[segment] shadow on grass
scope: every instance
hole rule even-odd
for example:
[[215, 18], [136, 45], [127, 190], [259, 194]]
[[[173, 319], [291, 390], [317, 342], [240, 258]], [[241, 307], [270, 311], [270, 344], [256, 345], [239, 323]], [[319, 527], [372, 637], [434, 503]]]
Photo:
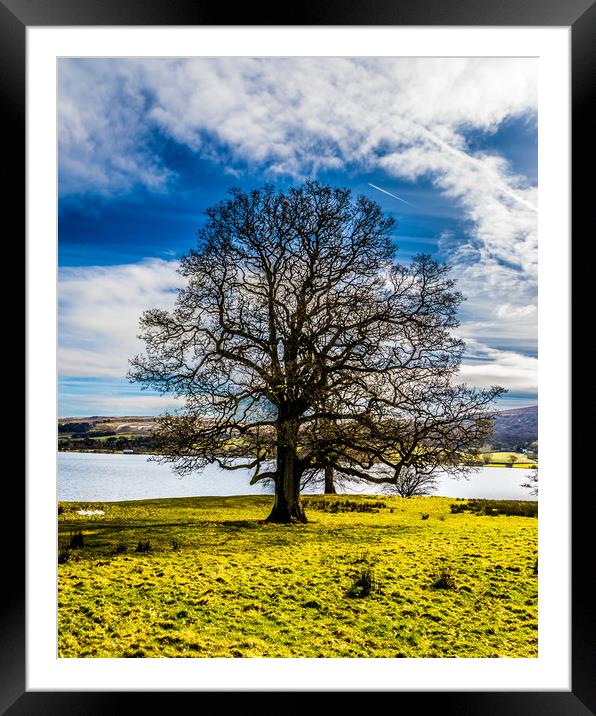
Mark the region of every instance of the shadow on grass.
[[223, 520], [210, 522], [209, 524], [226, 529], [256, 529], [261, 527], [266, 524], [265, 519], [256, 519], [254, 520]]
[[[76, 557], [80, 560], [91, 560], [113, 556], [117, 554], [135, 554], [135, 547], [141, 539], [152, 543], [152, 553], [161, 554], [173, 551], [172, 538], [183, 551], [218, 549], [229, 542], [237, 544], [237, 549], [244, 550], [243, 544], [249, 545], [251, 550], [274, 545], [287, 545], [297, 540], [329, 545], [351, 543], [354, 538], [354, 524], [331, 526], [311, 515], [307, 524], [273, 524], [266, 521], [267, 512], [265, 510], [260, 517], [249, 519], [219, 519], [204, 520], [187, 518], [162, 521], [149, 518], [69, 520], [62, 520], [59, 524], [59, 537], [63, 542], [75, 530], [85, 532], [85, 545]], [[366, 529], [367, 538], [377, 539], [374, 535], [380, 531], [394, 536], [419, 531], [421, 527], [408, 525], [367, 524]]]

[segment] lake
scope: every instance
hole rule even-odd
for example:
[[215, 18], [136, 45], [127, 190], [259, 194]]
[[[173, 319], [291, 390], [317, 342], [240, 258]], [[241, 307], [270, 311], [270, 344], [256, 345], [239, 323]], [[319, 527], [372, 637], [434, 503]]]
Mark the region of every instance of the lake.
[[[114, 501], [177, 497], [273, 494], [273, 485], [260, 483], [253, 486], [249, 484], [250, 474], [248, 470], [223, 471], [215, 466], [209, 466], [200, 474], [183, 477], [177, 476], [168, 465], [148, 461], [146, 455], [128, 454], [103, 454], [60, 452], [58, 456], [57, 483], [57, 497], [59, 501], [109, 502]], [[438, 479], [438, 488], [431, 494], [450, 497], [471, 498], [529, 500], [535, 499], [527, 489], [520, 487], [531, 470], [504, 468], [489, 468], [483, 467], [466, 479], [455, 479], [442, 474]], [[347, 493], [377, 493], [381, 491], [380, 486], [349, 483], [341, 491]], [[306, 488], [304, 493], [321, 492], [320, 488]]]

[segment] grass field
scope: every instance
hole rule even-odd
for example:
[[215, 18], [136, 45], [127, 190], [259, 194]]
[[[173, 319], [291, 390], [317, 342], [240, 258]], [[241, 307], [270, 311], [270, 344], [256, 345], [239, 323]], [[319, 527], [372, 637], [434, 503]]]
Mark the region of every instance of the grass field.
[[[511, 465], [514, 468], [528, 468], [537, 467], [538, 461], [529, 457], [522, 453], [502, 451], [503, 452], [487, 452], [477, 456], [469, 455], [468, 460], [474, 461], [483, 466], [488, 467], [502, 467]], [[513, 462], [511, 459], [512, 455], [514, 458]]]
[[78, 440], [83, 441], [87, 438], [100, 443], [103, 443], [110, 439], [126, 438], [127, 439], [143, 437], [144, 433], [120, 433], [112, 435], [103, 435], [97, 436], [92, 433], [86, 433], [88, 434], [70, 436], [70, 435], [58, 435], [58, 441]]
[[522, 453], [506, 452], [492, 452], [490, 455], [490, 459], [486, 466], [496, 465], [501, 466], [503, 465], [501, 464], [510, 462], [510, 456], [515, 456], [515, 460], [513, 463], [513, 468], [529, 468], [537, 465], [537, 461], [530, 459]]
[[[451, 512], [451, 505], [464, 502], [442, 497], [415, 498], [343, 496], [305, 498], [309, 524], [284, 526], [263, 523], [272, 503], [267, 495], [219, 498], [187, 498], [111, 503], [61, 503], [59, 507], [58, 642], [60, 657], [537, 657], [537, 519], [530, 517], [475, 514], [469, 511]], [[104, 510], [104, 515], [78, 515], [80, 509]]]

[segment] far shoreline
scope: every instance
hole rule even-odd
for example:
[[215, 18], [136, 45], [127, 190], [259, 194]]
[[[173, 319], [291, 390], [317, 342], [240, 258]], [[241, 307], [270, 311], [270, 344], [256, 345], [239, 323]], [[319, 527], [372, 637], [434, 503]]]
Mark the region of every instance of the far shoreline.
[[[538, 460], [529, 460], [527, 463], [521, 462], [517, 464], [515, 463], [496, 462], [492, 463], [469, 465], [463, 464], [459, 467], [481, 468], [485, 467], [490, 468], [533, 469], [534, 464], [538, 468]], [[58, 449], [57, 454], [91, 454], [114, 455], [128, 455], [151, 456], [158, 455], [158, 453], [130, 452], [118, 451], [94, 450], [62, 450]]]

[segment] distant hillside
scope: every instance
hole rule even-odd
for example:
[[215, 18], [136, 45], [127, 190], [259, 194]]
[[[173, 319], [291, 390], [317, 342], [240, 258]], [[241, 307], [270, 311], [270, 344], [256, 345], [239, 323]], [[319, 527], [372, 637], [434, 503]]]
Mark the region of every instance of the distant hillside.
[[156, 442], [154, 435], [157, 418], [152, 416], [88, 416], [90, 417], [62, 418], [58, 419], [58, 450], [63, 451], [109, 452], [130, 452], [143, 453], [154, 452], [156, 448]]
[[[119, 449], [130, 448], [136, 451], [142, 451], [153, 447], [152, 434], [156, 427], [157, 416], [127, 416], [123, 417], [97, 416], [64, 418], [58, 419], [58, 432], [61, 437], [59, 449]], [[495, 413], [495, 431], [490, 443], [495, 450], [504, 450], [517, 451], [530, 448], [532, 443], [538, 440], [538, 406], [529, 407], [499, 411]], [[96, 443], [99, 439], [103, 444]]]
[[531, 443], [538, 440], [538, 410], [537, 406], [499, 411], [496, 413], [494, 434], [490, 442], [496, 450], [513, 450], [530, 447]]
[[88, 417], [64, 418], [58, 419], [59, 432], [69, 433], [70, 432], [95, 434], [100, 433], [103, 435], [122, 433], [149, 432], [155, 429], [157, 417], [153, 416], [123, 416], [119, 417], [103, 416], [90, 416]]

